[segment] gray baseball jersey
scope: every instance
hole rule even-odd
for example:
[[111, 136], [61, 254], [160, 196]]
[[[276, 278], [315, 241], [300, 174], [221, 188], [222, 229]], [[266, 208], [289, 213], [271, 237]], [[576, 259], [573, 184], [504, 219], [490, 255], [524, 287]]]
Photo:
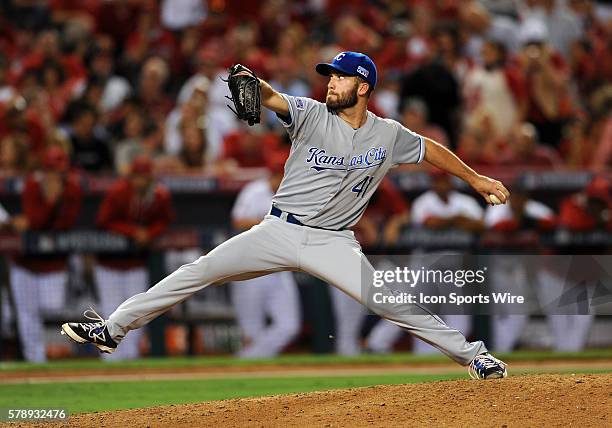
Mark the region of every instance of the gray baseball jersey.
[[345, 229], [357, 223], [365, 210], [368, 202], [384, 176], [390, 168], [402, 163], [420, 163], [424, 158], [425, 146], [423, 137], [407, 129], [395, 120], [379, 118], [368, 110], [366, 124], [355, 130], [335, 113], [328, 110], [325, 104], [308, 98], [290, 96], [283, 94], [289, 105], [289, 118], [278, 117], [286, 129], [292, 142], [291, 152], [285, 166], [285, 175], [272, 202], [276, 207], [292, 214], [304, 224], [329, 229]]

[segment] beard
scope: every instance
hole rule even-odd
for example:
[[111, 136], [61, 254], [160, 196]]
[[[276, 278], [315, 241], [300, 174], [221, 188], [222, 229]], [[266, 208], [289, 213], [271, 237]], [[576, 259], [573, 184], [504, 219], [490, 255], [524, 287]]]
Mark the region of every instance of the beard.
[[332, 101], [329, 99], [329, 95], [326, 99], [326, 105], [329, 110], [334, 111], [338, 111], [355, 106], [357, 104], [358, 98], [357, 92], [358, 90], [358, 84], [355, 84], [354, 88], [342, 96], [338, 95], [336, 100]]

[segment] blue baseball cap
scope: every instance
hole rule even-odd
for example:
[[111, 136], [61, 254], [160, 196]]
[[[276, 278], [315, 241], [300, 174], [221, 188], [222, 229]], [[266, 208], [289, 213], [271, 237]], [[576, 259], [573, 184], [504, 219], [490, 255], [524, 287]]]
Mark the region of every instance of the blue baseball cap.
[[316, 65], [316, 70], [320, 75], [328, 76], [334, 72], [340, 72], [350, 76], [357, 76], [362, 78], [369, 84], [372, 89], [375, 87], [377, 79], [377, 72], [375, 64], [367, 55], [356, 52], [347, 51], [337, 54], [331, 63], [320, 63]]

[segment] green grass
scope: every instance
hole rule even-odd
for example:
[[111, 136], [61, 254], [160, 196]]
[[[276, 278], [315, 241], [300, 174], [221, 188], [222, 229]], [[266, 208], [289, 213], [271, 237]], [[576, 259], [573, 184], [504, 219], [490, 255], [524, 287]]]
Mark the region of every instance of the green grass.
[[465, 371], [453, 374], [433, 375], [404, 375], [400, 374], [368, 376], [263, 378], [235, 379], [218, 379], [171, 381], [135, 381], [100, 383], [7, 384], [0, 384], [0, 407], [21, 408], [67, 408], [71, 414], [77, 413], [164, 405], [259, 396], [367, 386], [383, 384], [400, 384], [466, 378]]
[[[166, 368], [189, 367], [236, 367], [257, 365], [262, 366], [290, 366], [310, 365], [315, 366], [326, 365], [343, 365], [352, 364], [357, 365], [380, 364], [442, 364], [451, 362], [448, 358], [442, 355], [422, 356], [405, 353], [397, 353], [385, 355], [362, 355], [351, 357], [332, 355], [286, 355], [271, 359], [251, 360], [242, 360], [227, 356], [215, 357], [199, 357], [147, 358], [133, 361], [119, 362], [101, 362], [97, 359], [62, 360], [41, 364], [36, 364], [20, 362], [0, 362], [0, 376], [2, 371], [25, 370], [40, 370], [85, 369], [89, 371], [102, 368], [106, 369], [113, 368], [121, 369], [128, 368]], [[520, 351], [507, 354], [496, 354], [500, 359], [512, 361], [583, 360], [612, 360], [612, 349], [594, 349], [581, 352], [569, 352], [559, 353], [547, 351]]]
[[[343, 375], [219, 378], [184, 380], [155, 380], [127, 381], [0, 384], [0, 407], [19, 408], [67, 408], [72, 414], [76, 413], [185, 403], [312, 391], [386, 384], [402, 384], [468, 378], [465, 370], [456, 365], [457, 370], [441, 374], [387, 373], [347, 376]], [[146, 368], [157, 369], [171, 369], [197, 367], [241, 367], [259, 365], [264, 369], [268, 366], [285, 366], [288, 370], [296, 366], [328, 367], [336, 365], [362, 367], [369, 365], [426, 364], [446, 364], [451, 361], [443, 356], [418, 356], [402, 353], [387, 355], [363, 355], [355, 357], [344, 357], [332, 355], [288, 355], [272, 359], [258, 360], [241, 360], [230, 357], [154, 358], [122, 362], [102, 362], [96, 359], [52, 361], [46, 364], [34, 364], [19, 362], [0, 362], [0, 376], [11, 371], [40, 371], [81, 370], [83, 374], [95, 375], [97, 369], [107, 369], [112, 368], [117, 370]], [[578, 353], [560, 353], [527, 351], [498, 355], [507, 362], [532, 361], [551, 361], [576, 360], [576, 368], [565, 373], [611, 373], [612, 371], [589, 369], [588, 363], [603, 360], [612, 360], [612, 350], [590, 350]], [[511, 370], [511, 374], [536, 373], [543, 370], [534, 364], [533, 369]]]
[[[441, 374], [390, 374], [355, 376], [332, 376], [249, 378], [238, 378], [156, 381], [90, 382], [28, 384], [0, 384], [0, 408], [65, 408], [72, 414], [78, 413], [120, 409], [136, 408], [227, 399], [325, 390], [343, 388], [428, 382], [443, 380], [468, 379], [464, 369], [456, 372]], [[589, 370], [583, 368], [565, 373], [610, 373], [610, 370]], [[522, 373], [535, 373], [536, 369], [523, 371]]]

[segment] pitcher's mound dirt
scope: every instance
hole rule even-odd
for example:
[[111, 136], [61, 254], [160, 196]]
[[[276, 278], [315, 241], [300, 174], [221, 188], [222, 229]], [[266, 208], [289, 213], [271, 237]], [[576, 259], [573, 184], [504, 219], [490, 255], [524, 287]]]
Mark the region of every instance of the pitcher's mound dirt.
[[534, 375], [510, 377], [502, 380], [486, 381], [462, 380], [391, 386], [382, 386], [246, 399], [240, 399], [193, 404], [77, 415], [71, 418], [69, 426], [97, 427], [244, 427], [248, 426], [265, 427], [375, 427], [422, 426], [475, 427], [551, 427], [608, 427], [612, 426], [612, 374], [598, 375]]

